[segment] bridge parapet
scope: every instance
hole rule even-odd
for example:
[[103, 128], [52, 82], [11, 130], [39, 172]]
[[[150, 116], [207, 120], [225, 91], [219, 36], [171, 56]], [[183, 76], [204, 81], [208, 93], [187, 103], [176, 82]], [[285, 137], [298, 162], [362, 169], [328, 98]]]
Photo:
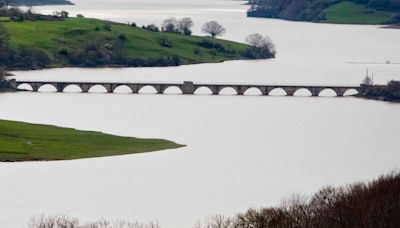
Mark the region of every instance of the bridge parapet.
[[75, 85], [79, 87], [83, 93], [89, 92], [92, 87], [99, 85], [105, 88], [108, 93], [113, 93], [119, 86], [128, 86], [134, 94], [139, 93], [141, 89], [148, 86], [152, 87], [160, 94], [164, 94], [168, 88], [175, 87], [179, 88], [183, 94], [194, 94], [198, 89], [203, 87], [207, 88], [215, 95], [219, 95], [223, 89], [232, 88], [239, 95], [243, 95], [250, 89], [254, 88], [259, 90], [262, 95], [270, 95], [271, 91], [279, 88], [284, 90], [288, 96], [294, 96], [297, 91], [301, 89], [305, 89], [309, 91], [312, 96], [319, 96], [323, 90], [330, 89], [334, 91], [339, 96], [344, 96], [348, 90], [354, 89], [358, 92], [361, 92], [362, 86], [312, 86], [308, 85], [304, 86], [298, 85], [262, 85], [240, 84], [196, 84], [190, 81], [186, 81], [180, 84], [178, 83], [139, 83], [107, 82], [64, 82], [32, 81], [15, 81], [15, 87], [25, 84], [30, 85], [32, 91], [37, 92], [43, 85], [50, 85], [54, 87], [57, 92], [63, 92], [67, 86]]

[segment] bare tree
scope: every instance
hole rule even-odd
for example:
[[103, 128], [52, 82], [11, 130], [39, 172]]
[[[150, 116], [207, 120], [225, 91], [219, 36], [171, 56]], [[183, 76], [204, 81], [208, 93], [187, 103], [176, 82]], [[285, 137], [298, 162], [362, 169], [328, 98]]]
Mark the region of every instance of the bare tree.
[[185, 17], [187, 18], [180, 19], [177, 24], [177, 29], [181, 34], [186, 35], [191, 35], [192, 32], [191, 29], [192, 28], [194, 24], [191, 18]]
[[42, 216], [33, 217], [29, 223], [28, 224], [28, 228], [79, 228], [79, 222], [77, 219], [69, 218], [65, 216], [53, 216], [45, 217], [44, 215], [40, 215]]
[[202, 32], [206, 33], [210, 35], [214, 38], [218, 36], [221, 36], [225, 34], [226, 30], [224, 27], [217, 22], [215, 21], [210, 21], [203, 25], [202, 30]]
[[31, 0], [29, 0], [29, 2], [28, 0], [26, 4], [27, 8], [27, 12], [28, 14], [32, 14], [33, 12], [33, 4]]
[[178, 22], [177, 22], [176, 18], [172, 17], [169, 18], [164, 20], [162, 24], [161, 28], [163, 32], [176, 32]]
[[208, 217], [202, 220], [197, 221], [195, 225], [194, 224], [194, 228], [237, 228], [238, 226], [234, 218], [227, 217], [220, 215], [213, 215], [215, 216]]
[[132, 223], [124, 221], [119, 221], [111, 222], [107, 220], [103, 219], [96, 222], [90, 223], [84, 224], [86, 225], [81, 225], [78, 219], [68, 217], [59, 215], [59, 216], [47, 216], [40, 215], [42, 216], [37, 216], [32, 218], [28, 224], [28, 228], [161, 228], [158, 222], [154, 222], [142, 223], [136, 222]]
[[272, 41], [268, 36], [263, 36], [260, 34], [256, 33], [248, 36], [247, 35], [246, 41], [260, 57], [264, 58], [275, 57], [276, 53], [276, 49], [275, 45]]
[[5, 80], [6, 72], [4, 68], [5, 67], [0, 66], [0, 82]]

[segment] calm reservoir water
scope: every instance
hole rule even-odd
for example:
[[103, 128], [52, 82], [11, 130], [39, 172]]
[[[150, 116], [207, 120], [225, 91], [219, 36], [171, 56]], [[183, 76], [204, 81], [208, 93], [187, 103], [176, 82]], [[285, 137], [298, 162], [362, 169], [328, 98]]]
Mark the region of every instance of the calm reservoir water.
[[[85, 221], [106, 218], [144, 221], [157, 220], [166, 228], [191, 227], [197, 219], [216, 213], [228, 215], [254, 207], [274, 205], [294, 193], [309, 194], [326, 185], [338, 185], [371, 179], [400, 167], [398, 141], [400, 105], [352, 98], [331, 98], [328, 90], [323, 98], [296, 97], [222, 96], [193, 96], [173, 95], [178, 91], [171, 89], [168, 95], [128, 95], [122, 87], [119, 94], [101, 94], [101, 88], [95, 88], [91, 94], [19, 93], [0, 94], [0, 118], [92, 130], [126, 136], [169, 139], [189, 146], [181, 149], [135, 155], [61, 162], [45, 162], [0, 164], [0, 227], [22, 228], [33, 214], [65, 214], [78, 217]], [[277, 59], [260, 61], [241, 61], [170, 68], [105, 69], [58, 69], [30, 72], [15, 72], [17, 78], [34, 80], [109, 81], [174, 81], [192, 80], [196, 82], [269, 83], [358, 85], [365, 75], [366, 68], [373, 72], [377, 83], [384, 83], [392, 79], [400, 79], [400, 30], [380, 29], [376, 26], [335, 25], [289, 22], [278, 20], [245, 18], [246, 7], [239, 1], [210, 0], [200, 1], [123, 0], [111, 1], [76, 0], [77, 6], [36, 8], [42, 12], [50, 12], [56, 9], [66, 9], [73, 14], [81, 13], [88, 17], [97, 17], [123, 22], [134, 21], [139, 24], [158, 23], [168, 16], [192, 17], [196, 24], [196, 35], [205, 21], [215, 19], [227, 27], [226, 39], [243, 41], [247, 34], [258, 32], [270, 35], [277, 45], [279, 53]]]

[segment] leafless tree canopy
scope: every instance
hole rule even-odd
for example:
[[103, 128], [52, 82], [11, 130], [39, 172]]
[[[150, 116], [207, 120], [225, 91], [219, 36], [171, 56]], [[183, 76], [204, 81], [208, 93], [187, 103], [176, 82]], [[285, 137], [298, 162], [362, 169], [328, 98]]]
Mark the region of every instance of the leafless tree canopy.
[[195, 228], [239, 228], [238, 224], [237, 226], [237, 220], [236, 222], [234, 218], [232, 218], [220, 215], [215, 215], [206, 218], [202, 220], [197, 221], [194, 227]]
[[28, 228], [161, 228], [158, 222], [140, 223], [136, 222], [132, 223], [124, 221], [111, 222], [107, 220], [103, 219], [99, 221], [91, 223], [84, 224], [80, 224], [79, 220], [74, 218], [70, 218], [65, 216], [47, 216], [49, 217], [43, 216], [37, 216], [32, 218], [28, 224]]
[[172, 17], [169, 18], [164, 20], [162, 24], [161, 28], [163, 32], [175, 32], [177, 27], [177, 25], [178, 23], [176, 18]]
[[178, 21], [177, 28], [180, 33], [186, 35], [190, 35], [192, 33], [191, 28], [192, 28], [194, 24], [191, 18], [186, 17], [186, 18], [181, 19]]
[[194, 24], [191, 18], [188, 18], [188, 17], [178, 20], [176, 18], [172, 17], [169, 18], [163, 21], [161, 28], [163, 32], [169, 32], [180, 33], [184, 35], [190, 35], [192, 31], [191, 30]]
[[217, 22], [215, 21], [210, 21], [203, 25], [202, 30], [202, 32], [206, 33], [210, 35], [214, 38], [218, 36], [221, 36], [225, 34], [226, 30], [224, 27]]
[[[268, 36], [263, 36], [260, 34], [256, 33], [248, 36], [247, 35], [246, 41], [248, 44], [261, 54], [264, 54], [268, 55], [264, 57], [274, 57], [276, 53], [276, 49], [275, 45], [272, 41]], [[266, 53], [261, 53], [264, 52]]]

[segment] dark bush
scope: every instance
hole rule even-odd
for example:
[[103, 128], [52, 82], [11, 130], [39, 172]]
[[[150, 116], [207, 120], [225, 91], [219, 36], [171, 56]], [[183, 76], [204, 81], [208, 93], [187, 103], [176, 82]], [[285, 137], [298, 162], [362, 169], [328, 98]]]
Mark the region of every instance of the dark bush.
[[58, 51], [58, 53], [59, 55], [64, 56], [68, 56], [69, 52], [69, 49], [64, 47], [62, 48]]
[[395, 24], [400, 25], [400, 13], [396, 15], [392, 18], [385, 23], [387, 24]]
[[225, 52], [225, 49], [222, 44], [218, 43], [219, 42], [214, 42], [210, 40], [206, 39], [204, 39], [198, 42], [199, 45], [205, 48], [212, 49], [212, 48], [215, 49], [220, 52]]
[[159, 38], [159, 44], [164, 47], [171, 48], [172, 46], [172, 41], [167, 38], [166, 36], [163, 36]]
[[4, 67], [2, 66], [0, 66], [0, 82], [5, 80], [6, 72]]
[[51, 59], [48, 54], [44, 51], [40, 49], [32, 47], [25, 47], [25, 46], [20, 48], [20, 57], [24, 66], [32, 68], [37, 68], [37, 67], [41, 68], [46, 66], [50, 64], [51, 63]]
[[193, 50], [194, 54], [199, 55], [201, 54], [201, 50], [198, 48], [194, 48]]
[[151, 24], [146, 27], [144, 25], [143, 29], [144, 28], [150, 31], [155, 32], [159, 32], [160, 31], [158, 27], [154, 24]]
[[118, 39], [123, 42], [128, 40], [127, 36], [124, 34], [120, 34], [119, 36], [118, 34]]
[[108, 31], [111, 31], [112, 29], [111, 24], [108, 23], [104, 25], [104, 29]]

